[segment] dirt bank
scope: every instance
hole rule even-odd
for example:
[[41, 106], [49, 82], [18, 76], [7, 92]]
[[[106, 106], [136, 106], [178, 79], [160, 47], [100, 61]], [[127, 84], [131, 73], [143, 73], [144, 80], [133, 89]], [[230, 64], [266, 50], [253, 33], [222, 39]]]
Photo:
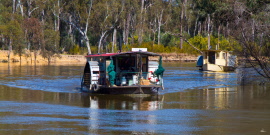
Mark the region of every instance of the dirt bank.
[[[84, 63], [86, 61], [85, 57], [82, 55], [60, 55], [60, 57], [56, 57], [52, 58], [51, 63], [81, 63], [79, 62]], [[35, 63], [35, 60], [34, 53], [30, 53], [28, 56], [24, 55], [21, 57], [21, 63]], [[6, 51], [0, 50], [0, 62], [7, 62], [8, 60], [8, 51]], [[13, 62], [20, 62], [20, 57], [12, 52], [10, 56], [10, 61]], [[40, 55], [37, 55], [36, 59], [36, 63], [48, 63], [48, 60], [44, 58]]]
[[193, 62], [197, 61], [197, 59], [198, 55], [193, 55], [182, 53], [161, 53], [163, 61], [174, 61], [189, 62]]
[[[176, 61], [189, 62], [193, 62], [197, 60], [197, 56], [195, 55], [191, 55], [180, 53], [163, 53], [161, 54], [163, 57], [163, 61]], [[56, 57], [52, 58], [51, 63], [84, 63], [86, 60], [84, 55], [65, 55], [63, 54], [59, 56], [61, 57]], [[31, 53], [28, 57], [26, 56], [25, 55], [21, 57], [21, 63], [33, 63], [35, 62], [34, 53]], [[7, 62], [8, 60], [8, 51], [2, 50], [0, 50], [0, 62]], [[13, 62], [20, 62], [20, 57], [12, 52], [10, 57], [10, 61]], [[36, 59], [36, 63], [48, 63], [48, 60], [43, 58], [41, 55], [38, 55]]]

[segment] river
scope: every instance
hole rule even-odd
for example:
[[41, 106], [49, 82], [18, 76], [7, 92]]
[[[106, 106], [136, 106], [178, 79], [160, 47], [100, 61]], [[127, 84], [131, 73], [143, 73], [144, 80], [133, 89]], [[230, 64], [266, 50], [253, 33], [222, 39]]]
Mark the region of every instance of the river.
[[195, 63], [172, 63], [165, 62], [164, 66], [166, 70], [164, 74], [164, 82], [165, 90], [161, 91], [159, 95], [154, 96], [140, 95], [94, 95], [80, 92], [80, 82], [84, 64], [63, 64], [41, 65], [27, 65], [0, 63], [0, 134], [9, 134], [32, 135], [43, 134], [58, 135], [65, 134], [100, 135], [125, 134], [129, 135], [146, 134], [192, 134], [196, 135], [223, 134], [242, 134], [249, 135], [270, 133], [270, 92], [269, 86], [263, 85], [254, 85], [238, 86], [235, 72], [204, 72], [200, 71], [195, 67]]

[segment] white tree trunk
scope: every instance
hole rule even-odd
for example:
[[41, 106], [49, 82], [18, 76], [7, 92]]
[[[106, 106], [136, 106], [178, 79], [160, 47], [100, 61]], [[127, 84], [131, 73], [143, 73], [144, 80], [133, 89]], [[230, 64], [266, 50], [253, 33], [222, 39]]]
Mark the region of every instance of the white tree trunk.
[[115, 27], [113, 33], [113, 38], [112, 49], [111, 53], [114, 53], [114, 49], [116, 45], [117, 41], [117, 29]]
[[[57, 29], [55, 30], [59, 31], [60, 29], [60, 18], [57, 18]], [[60, 7], [60, 1], [58, 0], [58, 9], [59, 7], [58, 11], [58, 15], [60, 15], [61, 12]]]
[[197, 16], [195, 23], [195, 28], [193, 34], [194, 37], [196, 34], [197, 29], [198, 25], [198, 21], [199, 17]]
[[16, 3], [16, 0], [13, 0], [12, 9], [12, 13], [14, 14], [16, 10], [16, 5], [15, 7]]
[[161, 32], [161, 25], [159, 21], [158, 25], [159, 23], [158, 28], [158, 45], [160, 45]]
[[161, 30], [163, 15], [163, 11], [162, 9], [160, 16], [159, 14], [158, 23], [158, 45], [160, 45], [161, 35]]
[[208, 22], [207, 20], [208, 26], [208, 49], [211, 49], [210, 40], [210, 14], [208, 14]]
[[143, 39], [143, 22], [144, 18], [143, 20], [144, 16], [143, 18], [144, 14], [143, 16], [144, 10], [144, 1], [146, 0], [141, 0], [141, 13], [140, 22], [141, 20], [140, 25], [139, 32], [138, 37], [139, 35], [138, 40], [139, 44], [141, 44]]
[[88, 36], [87, 36], [89, 21], [90, 17], [92, 8], [92, 2], [93, 4], [92, 0], [91, 1], [91, 2], [89, 6], [88, 13], [88, 15], [85, 27], [85, 32], [84, 30], [83, 34], [86, 44], [88, 50], [88, 54], [91, 54], [91, 50]]
[[102, 43], [103, 39], [107, 32], [108, 31], [103, 31], [100, 38], [98, 46], [98, 53], [100, 53]]
[[85, 39], [86, 45], [88, 50], [88, 54], [91, 54], [91, 50], [90, 46], [89, 39], [86, 34]]
[[23, 3], [22, 5], [21, 0], [18, 0], [17, 6], [21, 7], [20, 8], [22, 17], [24, 16]]
[[127, 20], [125, 22], [123, 36], [123, 40], [125, 45], [129, 44], [128, 43], [128, 40], [130, 28], [131, 14], [129, 13], [127, 17]]
[[218, 29], [218, 41], [217, 45], [216, 50], [219, 50], [219, 44], [220, 32], [221, 26], [219, 24]]

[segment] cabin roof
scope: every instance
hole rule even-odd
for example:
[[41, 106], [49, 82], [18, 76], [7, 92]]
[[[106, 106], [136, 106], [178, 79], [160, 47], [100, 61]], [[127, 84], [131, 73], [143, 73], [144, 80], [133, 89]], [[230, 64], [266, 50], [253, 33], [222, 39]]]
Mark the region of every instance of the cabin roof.
[[203, 52], [228, 52], [230, 51], [220, 50], [200, 50]]
[[132, 55], [141, 54], [149, 56], [161, 56], [161, 55], [154, 53], [150, 52], [138, 51], [133, 51], [129, 52], [117, 53], [112, 53], [98, 54], [91, 54], [84, 57], [108, 57], [113, 56], [128, 55]]

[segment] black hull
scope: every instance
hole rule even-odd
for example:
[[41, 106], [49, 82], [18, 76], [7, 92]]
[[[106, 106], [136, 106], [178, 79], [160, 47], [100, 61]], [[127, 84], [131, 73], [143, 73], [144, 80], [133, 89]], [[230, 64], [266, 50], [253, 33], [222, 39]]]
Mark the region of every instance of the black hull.
[[157, 95], [162, 88], [161, 86], [157, 85], [136, 85], [132, 86], [113, 86], [111, 87], [101, 86], [96, 89], [96, 90], [88, 88], [90, 87], [84, 86], [82, 88], [82, 92], [92, 93], [105, 94], [146, 94]]

